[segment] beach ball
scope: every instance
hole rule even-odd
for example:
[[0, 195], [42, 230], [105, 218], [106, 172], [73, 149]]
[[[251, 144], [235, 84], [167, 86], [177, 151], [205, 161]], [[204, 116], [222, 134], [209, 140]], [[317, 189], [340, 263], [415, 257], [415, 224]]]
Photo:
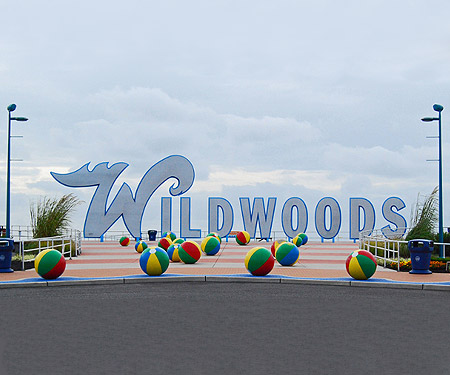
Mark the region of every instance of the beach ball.
[[184, 242], [184, 239], [180, 238], [177, 238], [171, 243], [176, 244], [174, 243], [180, 244]]
[[184, 241], [180, 246], [178, 250], [178, 254], [179, 256], [181, 261], [187, 264], [191, 264], [195, 263], [200, 259], [201, 255], [201, 248], [199, 244], [194, 241]]
[[179, 243], [173, 243], [172, 246], [171, 244], [167, 250], [167, 253], [169, 257], [169, 259], [173, 262], [181, 262], [178, 252], [180, 245]]
[[213, 232], [210, 233], [206, 236], [209, 237], [211, 236], [217, 238], [221, 244], [221, 238], [217, 233]]
[[346, 261], [346, 268], [349, 275], [355, 279], [360, 280], [366, 280], [370, 278], [375, 272], [377, 267], [377, 262], [373, 255], [369, 252], [365, 250], [356, 250], [349, 255]]
[[58, 251], [53, 249], [48, 249], [39, 253], [36, 257], [34, 261], [35, 270], [42, 278], [47, 279], [55, 279], [62, 275], [63, 272], [65, 271], [66, 263], [64, 256]]
[[130, 239], [127, 237], [121, 237], [119, 241], [120, 245], [124, 246], [128, 246], [130, 242]]
[[139, 260], [140, 266], [144, 273], [150, 276], [158, 276], [164, 273], [167, 269], [169, 265], [169, 257], [166, 251], [158, 247], [152, 247], [144, 250], [141, 255]]
[[210, 255], [214, 255], [218, 253], [220, 249], [221, 244], [218, 238], [211, 236], [207, 236], [202, 240], [201, 245], [201, 249], [205, 254]]
[[236, 242], [240, 245], [247, 245], [250, 241], [250, 235], [249, 233], [245, 231], [240, 231], [236, 236]]
[[305, 245], [308, 241], [308, 237], [305, 233], [301, 233], [300, 235], [299, 233], [299, 237], [303, 238], [302, 239], [302, 245]]
[[164, 232], [161, 237], [163, 238], [168, 237], [173, 241], [177, 238], [176, 234], [170, 231], [166, 231], [168, 232]]
[[271, 251], [265, 248], [261, 247], [255, 247], [246, 254], [245, 261], [245, 267], [252, 275], [257, 276], [264, 276], [271, 272], [274, 266], [274, 258], [271, 253]]
[[292, 239], [292, 243], [296, 245], [298, 247], [300, 247], [303, 243], [303, 238], [299, 235], [301, 234], [297, 235]]
[[137, 241], [135, 245], [135, 249], [138, 253], [142, 253], [148, 246], [146, 242], [142, 241]]
[[277, 261], [283, 266], [290, 266], [297, 262], [299, 258], [300, 254], [298, 247], [293, 243], [287, 242], [284, 243], [279, 245], [277, 249], [276, 248], [276, 252], [275, 256]]
[[172, 244], [172, 239], [171, 241], [170, 237], [164, 237], [160, 239], [158, 243], [158, 247], [163, 248], [165, 250], [167, 250], [170, 245]]
[[271, 252], [274, 257], [275, 257], [276, 248], [278, 247], [280, 243], [278, 241], [274, 241], [271, 246]]

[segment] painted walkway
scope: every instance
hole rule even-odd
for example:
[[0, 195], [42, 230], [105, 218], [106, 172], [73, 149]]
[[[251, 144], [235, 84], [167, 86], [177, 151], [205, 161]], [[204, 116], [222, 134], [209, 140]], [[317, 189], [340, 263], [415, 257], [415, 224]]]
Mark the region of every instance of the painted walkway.
[[[290, 267], [283, 267], [276, 262], [275, 266], [269, 277], [255, 278], [248, 273], [244, 265], [245, 256], [249, 250], [256, 246], [270, 247], [271, 243], [254, 241], [246, 246], [239, 246], [233, 241], [228, 242], [223, 241], [220, 252], [214, 256], [203, 256], [196, 264], [171, 263], [163, 277], [147, 277], [141, 270], [139, 266], [139, 255], [134, 249], [133, 240], [128, 247], [123, 247], [117, 242], [106, 242], [84, 241], [82, 245], [82, 252], [80, 256], [67, 261], [67, 266], [63, 276], [47, 285], [58, 282], [72, 283], [78, 281], [114, 279], [114, 282], [124, 282], [160, 279], [168, 280], [172, 276], [180, 281], [180, 276], [199, 276], [199, 280], [213, 280], [212, 276], [232, 276], [234, 280], [246, 280], [255, 279], [276, 282], [284, 282], [295, 279], [313, 282], [313, 281], [349, 285], [370, 284], [374, 286], [385, 286], [388, 282], [406, 286], [405, 283], [422, 288], [424, 284], [434, 284], [439, 283], [442, 288], [450, 290], [450, 273], [434, 273], [430, 275], [412, 275], [406, 272], [398, 272], [379, 267], [373, 277], [368, 281], [356, 281], [350, 278], [345, 269], [345, 260], [350, 253], [358, 248], [358, 244], [351, 242], [330, 243], [310, 242], [300, 248], [300, 257], [298, 263]], [[0, 274], [0, 286], [15, 284], [19, 281], [27, 283], [48, 283], [38, 277], [34, 269], [24, 271], [18, 271], [8, 274]], [[149, 246], [155, 246], [157, 242], [148, 242]], [[191, 281], [198, 279], [191, 277]]]

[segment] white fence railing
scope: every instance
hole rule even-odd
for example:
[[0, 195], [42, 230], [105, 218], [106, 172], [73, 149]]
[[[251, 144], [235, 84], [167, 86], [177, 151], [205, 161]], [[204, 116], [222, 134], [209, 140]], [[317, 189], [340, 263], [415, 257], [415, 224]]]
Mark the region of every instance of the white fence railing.
[[[359, 241], [360, 249], [366, 250], [372, 253], [377, 260], [381, 259], [383, 267], [386, 267], [388, 262], [395, 262], [397, 265], [397, 271], [400, 271], [400, 249], [402, 245], [407, 247], [408, 241], [401, 238], [386, 238], [380, 230], [375, 230], [371, 231], [361, 232]], [[443, 246], [443, 257], [446, 258], [446, 251], [450, 244], [450, 243], [440, 243], [434, 242], [434, 247]]]
[[[397, 262], [397, 271], [401, 270], [400, 269], [400, 247], [402, 243], [408, 244], [408, 241], [397, 239], [392, 239], [386, 238], [380, 230], [376, 230], [372, 231], [360, 232], [360, 236], [359, 245], [360, 249], [368, 251], [372, 253], [377, 260], [381, 258], [384, 267], [386, 268], [387, 262]], [[382, 253], [382, 255], [378, 254]]]
[[[72, 256], [77, 256], [81, 254], [81, 232], [73, 229], [69, 235], [59, 236], [44, 238], [15, 240], [15, 246], [18, 245], [18, 253], [20, 254], [22, 265], [22, 270], [25, 270], [25, 263], [34, 261], [37, 255], [41, 252], [48, 249], [54, 249], [59, 251], [66, 257], [72, 258]], [[29, 259], [25, 259], [25, 254], [34, 254], [35, 256]]]

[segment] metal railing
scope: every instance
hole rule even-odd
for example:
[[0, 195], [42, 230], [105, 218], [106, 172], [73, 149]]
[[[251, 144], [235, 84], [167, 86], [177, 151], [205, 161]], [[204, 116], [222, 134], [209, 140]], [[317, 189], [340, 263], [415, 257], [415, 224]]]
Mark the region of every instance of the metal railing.
[[[33, 262], [38, 254], [43, 251], [49, 249], [54, 249], [60, 251], [64, 257], [68, 257], [72, 260], [72, 256], [77, 256], [81, 254], [81, 232], [73, 229], [69, 235], [31, 239], [22, 239], [18, 241], [14, 241], [18, 248], [18, 252], [21, 258], [22, 266], [22, 270], [25, 270], [25, 263]], [[33, 258], [25, 259], [25, 255], [30, 253], [35, 255]]]
[[[360, 249], [366, 250], [372, 253], [377, 260], [380, 259], [383, 267], [386, 267], [388, 262], [395, 262], [397, 265], [397, 271], [400, 271], [400, 263], [401, 259], [400, 254], [400, 249], [402, 246], [407, 246], [408, 242], [402, 238], [386, 238], [380, 230], [374, 230], [372, 231], [361, 232], [359, 241]], [[443, 254], [445, 259], [446, 250], [450, 243], [440, 243], [434, 242], [434, 246], [443, 246]]]
[[388, 262], [397, 262], [397, 271], [401, 270], [400, 269], [400, 247], [402, 243], [406, 244], [409, 242], [399, 239], [390, 239], [384, 236], [380, 230], [374, 230], [372, 231], [366, 231], [360, 233], [359, 245], [360, 249], [368, 251], [372, 253], [377, 260], [379, 259], [382, 260], [383, 266], [385, 268]]
[[[109, 230], [100, 238], [83, 238], [83, 241], [118, 241], [122, 237], [131, 237], [130, 233], [125, 230]], [[331, 243], [340, 242], [347, 242], [351, 241], [356, 242], [349, 238], [349, 232], [342, 231], [333, 239], [324, 239], [317, 234], [307, 232], [308, 237], [310, 241], [333, 242]], [[292, 238], [286, 236], [285, 231], [277, 230], [271, 230], [269, 241], [282, 240], [291, 240]], [[141, 237], [144, 241], [148, 239], [148, 234], [145, 230], [145, 232], [141, 232]], [[206, 237], [209, 232], [202, 229], [200, 238]], [[257, 229], [256, 234], [256, 239], [259, 240], [265, 241], [265, 238], [259, 238], [260, 233]], [[157, 229], [157, 238], [161, 238], [161, 231]]]

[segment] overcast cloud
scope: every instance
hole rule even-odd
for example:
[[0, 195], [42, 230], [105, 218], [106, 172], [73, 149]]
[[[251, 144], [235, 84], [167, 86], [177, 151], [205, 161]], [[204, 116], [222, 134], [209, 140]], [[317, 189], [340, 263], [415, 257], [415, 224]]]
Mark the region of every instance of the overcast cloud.
[[[73, 192], [84, 201], [74, 217], [74, 226], [81, 229], [93, 189], [69, 189], [53, 181], [49, 171], [70, 172], [88, 163], [124, 161], [131, 164], [116, 183], [128, 182], [134, 190], [150, 165], [171, 154], [183, 154], [193, 163], [196, 174], [194, 186], [186, 195], [192, 197], [193, 226], [206, 230], [207, 196], [223, 196], [232, 203], [236, 214], [240, 213], [238, 197], [277, 197], [276, 230], [282, 205], [287, 198], [298, 195], [307, 203], [310, 219], [309, 230], [314, 231], [313, 214], [317, 201], [326, 196], [336, 197], [343, 210], [343, 231], [347, 230], [349, 197], [365, 197], [373, 202], [377, 212], [377, 228], [386, 225], [380, 213], [382, 202], [391, 195], [401, 197], [408, 207], [402, 212], [409, 222], [410, 211], [419, 194], [429, 194], [438, 183], [438, 164], [425, 162], [438, 156], [437, 140], [425, 137], [437, 134], [437, 123], [425, 124], [419, 118], [436, 115], [431, 106], [437, 102], [444, 106], [443, 118], [444, 208], [450, 203], [449, 145], [450, 91], [450, 4], [446, 1], [252, 1], [100, 1], [44, 1], [18, 0], [0, 3], [3, 16], [0, 26], [0, 102], [4, 109], [4, 125], [0, 130], [5, 146], [0, 149], [0, 159], [6, 160], [6, 106], [17, 103], [16, 115], [29, 117], [28, 123], [14, 123], [13, 133], [25, 136], [12, 141], [12, 157], [25, 160], [12, 163], [12, 224], [29, 225], [29, 205], [43, 196], [58, 196]], [[169, 196], [165, 185], [150, 202], [144, 217], [143, 228], [160, 228], [159, 197]], [[4, 193], [6, 165], [0, 167], [0, 191]], [[4, 217], [5, 201], [0, 199], [0, 217]], [[450, 215], [445, 215], [444, 225], [450, 225]], [[241, 219], [236, 217], [235, 226], [243, 225]]]

